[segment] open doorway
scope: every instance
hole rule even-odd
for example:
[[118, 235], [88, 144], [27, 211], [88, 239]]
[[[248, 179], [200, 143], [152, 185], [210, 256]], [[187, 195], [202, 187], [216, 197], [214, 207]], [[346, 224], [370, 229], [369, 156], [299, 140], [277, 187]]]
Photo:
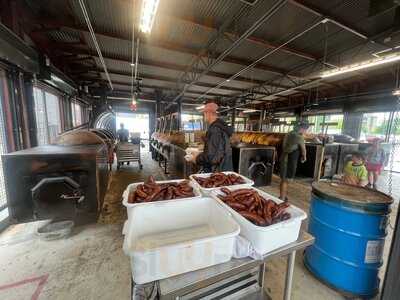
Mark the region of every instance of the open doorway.
[[147, 113], [117, 113], [116, 116], [116, 121], [117, 131], [119, 128], [121, 123], [123, 123], [125, 128], [129, 131], [130, 135], [132, 133], [140, 133], [140, 136], [142, 140], [148, 140], [149, 138], [149, 114]]

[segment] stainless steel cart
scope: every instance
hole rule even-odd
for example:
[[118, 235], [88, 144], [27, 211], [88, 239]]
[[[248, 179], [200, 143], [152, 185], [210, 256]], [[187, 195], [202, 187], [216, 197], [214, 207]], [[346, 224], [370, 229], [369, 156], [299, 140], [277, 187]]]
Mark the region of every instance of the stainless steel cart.
[[296, 251], [302, 250], [308, 246], [314, 244], [314, 237], [304, 231], [301, 231], [298, 240], [271, 252], [263, 256], [262, 260], [255, 260], [250, 258], [234, 259], [226, 263], [172, 277], [143, 285], [136, 285], [132, 281], [132, 300], [148, 300], [159, 299], [164, 300], [185, 299], [244, 299], [248, 300], [257, 299], [271, 299], [264, 289], [264, 274], [266, 262], [277, 257], [287, 256], [287, 266], [284, 295], [284, 300], [290, 300], [293, 275]]
[[131, 143], [127, 142], [121, 142], [117, 144], [116, 148], [117, 166], [118, 171], [125, 162], [129, 165], [130, 162], [136, 162], [139, 164], [139, 168], [142, 170], [143, 166], [141, 162], [141, 158], [140, 149], [141, 145], [140, 143], [136, 144]]

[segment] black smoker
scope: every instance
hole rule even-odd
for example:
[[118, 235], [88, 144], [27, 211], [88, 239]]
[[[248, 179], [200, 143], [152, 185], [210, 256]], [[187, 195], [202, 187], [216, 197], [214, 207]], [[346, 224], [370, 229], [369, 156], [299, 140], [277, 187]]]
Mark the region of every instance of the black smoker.
[[351, 154], [359, 150], [359, 144], [347, 144], [341, 143], [339, 147], [339, 153], [337, 167], [336, 174], [342, 174], [345, 165], [350, 159], [351, 161]]
[[315, 180], [319, 180], [321, 178], [330, 178], [336, 174], [337, 166], [339, 155], [339, 144], [334, 143], [330, 144], [326, 144], [324, 148], [322, 144], [310, 143], [306, 143], [307, 161], [301, 164], [299, 160], [296, 176], [300, 177], [304, 177], [311, 178]]
[[108, 152], [107, 145], [103, 143], [92, 145], [50, 145], [37, 147], [2, 155], [8, 203], [10, 216], [14, 222], [23, 222], [42, 219], [65, 220], [73, 220], [77, 225], [96, 221], [102, 205], [108, 181]]
[[275, 147], [258, 145], [252, 145], [242, 143], [232, 146], [232, 151], [234, 171], [242, 175], [252, 179], [255, 183], [254, 186], [265, 186], [271, 184], [273, 170], [274, 168], [275, 158], [276, 152]]

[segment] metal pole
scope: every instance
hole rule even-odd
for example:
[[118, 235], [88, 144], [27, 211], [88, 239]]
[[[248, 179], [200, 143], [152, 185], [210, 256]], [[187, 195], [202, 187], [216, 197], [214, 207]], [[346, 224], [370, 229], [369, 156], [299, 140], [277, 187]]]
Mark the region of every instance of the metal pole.
[[290, 300], [291, 296], [291, 292], [293, 279], [294, 268], [296, 251], [292, 251], [288, 256], [287, 263], [287, 269], [285, 285], [284, 296], [284, 300]]
[[[294, 87], [278, 92], [268, 95], [270, 97], [274, 96], [279, 95], [285, 92], [301, 88], [306, 87], [309, 85], [317, 83], [323, 80], [320, 78], [319, 78], [312, 81], [303, 84], [297, 85], [299, 86]], [[222, 112], [228, 111], [233, 109], [242, 107], [247, 105], [253, 101], [256, 100], [262, 100], [259, 98], [257, 98], [247, 103], [243, 103], [226, 109], [223, 111]], [[236, 99], [239, 96], [235, 96]]]
[[232, 127], [234, 130], [235, 131], [236, 114], [236, 109], [234, 109], [232, 110], [231, 121]]
[[384, 279], [383, 287], [382, 291], [381, 300], [395, 300], [399, 298], [400, 292], [400, 277], [398, 274], [400, 267], [400, 210], [398, 210], [396, 223], [389, 255], [387, 267]]
[[182, 111], [182, 99], [180, 99], [179, 98], [178, 103], [177, 114], [178, 112], [177, 120], [178, 124], [177, 125], [177, 130], [179, 131], [181, 128], [181, 121], [182, 117], [181, 119]]
[[390, 137], [393, 125], [393, 123], [395, 111], [391, 111], [389, 117], [388, 124], [386, 129], [385, 138], [385, 142], [389, 142]]
[[259, 126], [259, 131], [262, 131], [263, 122], [264, 118], [265, 111], [264, 109], [260, 111], [260, 115]]

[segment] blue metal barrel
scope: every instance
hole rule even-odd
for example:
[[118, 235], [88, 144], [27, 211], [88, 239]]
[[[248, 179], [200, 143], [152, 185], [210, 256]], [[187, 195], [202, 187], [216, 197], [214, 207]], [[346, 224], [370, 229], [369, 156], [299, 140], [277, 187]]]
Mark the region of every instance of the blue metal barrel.
[[390, 208], [390, 204], [394, 201], [389, 196], [373, 190], [323, 181], [312, 183], [312, 193], [309, 223], [309, 231], [315, 238], [315, 243], [306, 249], [304, 259], [305, 265], [317, 278], [336, 289], [345, 293], [365, 298], [373, 297], [378, 292], [379, 286], [378, 272], [382, 264], [382, 257]]

